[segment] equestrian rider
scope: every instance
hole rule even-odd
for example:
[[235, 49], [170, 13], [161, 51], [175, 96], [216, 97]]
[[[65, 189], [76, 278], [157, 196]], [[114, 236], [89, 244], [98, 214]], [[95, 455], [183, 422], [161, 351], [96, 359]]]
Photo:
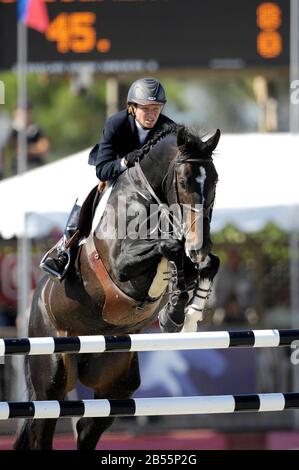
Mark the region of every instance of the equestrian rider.
[[[88, 163], [96, 167], [96, 174], [100, 181], [113, 181], [124, 171], [128, 168], [134, 166], [138, 158], [142, 156], [141, 147], [147, 142], [174, 122], [161, 113], [167, 100], [162, 84], [154, 78], [142, 78], [133, 82], [129, 89], [127, 99], [127, 108], [115, 114], [107, 120], [99, 143], [91, 150]], [[70, 263], [71, 252], [70, 248], [80, 238], [74, 235], [78, 232], [79, 217], [81, 206], [75, 203], [67, 222], [63, 238], [57, 249], [58, 257], [45, 256], [40, 265], [51, 277], [57, 280], [62, 280], [65, 276]]]

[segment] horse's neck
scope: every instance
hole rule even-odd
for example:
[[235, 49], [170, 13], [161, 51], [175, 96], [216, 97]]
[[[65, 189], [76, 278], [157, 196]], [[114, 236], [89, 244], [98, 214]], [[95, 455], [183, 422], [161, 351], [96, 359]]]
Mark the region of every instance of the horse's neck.
[[141, 162], [141, 167], [148, 181], [154, 190], [159, 192], [161, 188], [162, 182], [164, 178], [167, 173], [170, 163], [174, 157], [174, 153], [167, 145], [158, 144], [158, 146], [153, 148], [145, 158]]

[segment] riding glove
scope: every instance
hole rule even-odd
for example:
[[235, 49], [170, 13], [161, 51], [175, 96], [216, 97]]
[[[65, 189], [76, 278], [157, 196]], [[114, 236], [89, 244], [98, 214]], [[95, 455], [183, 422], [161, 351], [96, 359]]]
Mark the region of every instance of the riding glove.
[[125, 162], [128, 168], [129, 168], [135, 165], [135, 162], [143, 157], [143, 153], [142, 149], [138, 149], [128, 153], [125, 157]]

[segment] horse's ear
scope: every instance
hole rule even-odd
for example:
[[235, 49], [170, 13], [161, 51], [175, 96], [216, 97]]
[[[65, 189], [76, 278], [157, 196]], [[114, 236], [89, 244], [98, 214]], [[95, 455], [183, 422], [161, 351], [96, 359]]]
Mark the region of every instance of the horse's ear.
[[217, 146], [220, 138], [221, 133], [219, 129], [217, 129], [214, 135], [207, 140], [204, 144], [204, 146], [203, 151], [213, 152]]
[[177, 146], [179, 147], [183, 146], [187, 143], [188, 139], [188, 134], [184, 126], [180, 126], [177, 133]]

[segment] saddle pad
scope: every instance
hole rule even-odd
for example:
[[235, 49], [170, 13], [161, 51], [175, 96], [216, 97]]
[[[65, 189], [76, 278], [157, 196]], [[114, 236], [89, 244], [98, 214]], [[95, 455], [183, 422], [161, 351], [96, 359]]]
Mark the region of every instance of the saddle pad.
[[101, 197], [98, 205], [96, 209], [92, 224], [92, 233], [94, 232], [96, 228], [99, 224], [103, 215], [108, 201], [113, 188], [115, 185], [116, 181], [114, 181], [108, 186], [107, 186], [103, 193]]

